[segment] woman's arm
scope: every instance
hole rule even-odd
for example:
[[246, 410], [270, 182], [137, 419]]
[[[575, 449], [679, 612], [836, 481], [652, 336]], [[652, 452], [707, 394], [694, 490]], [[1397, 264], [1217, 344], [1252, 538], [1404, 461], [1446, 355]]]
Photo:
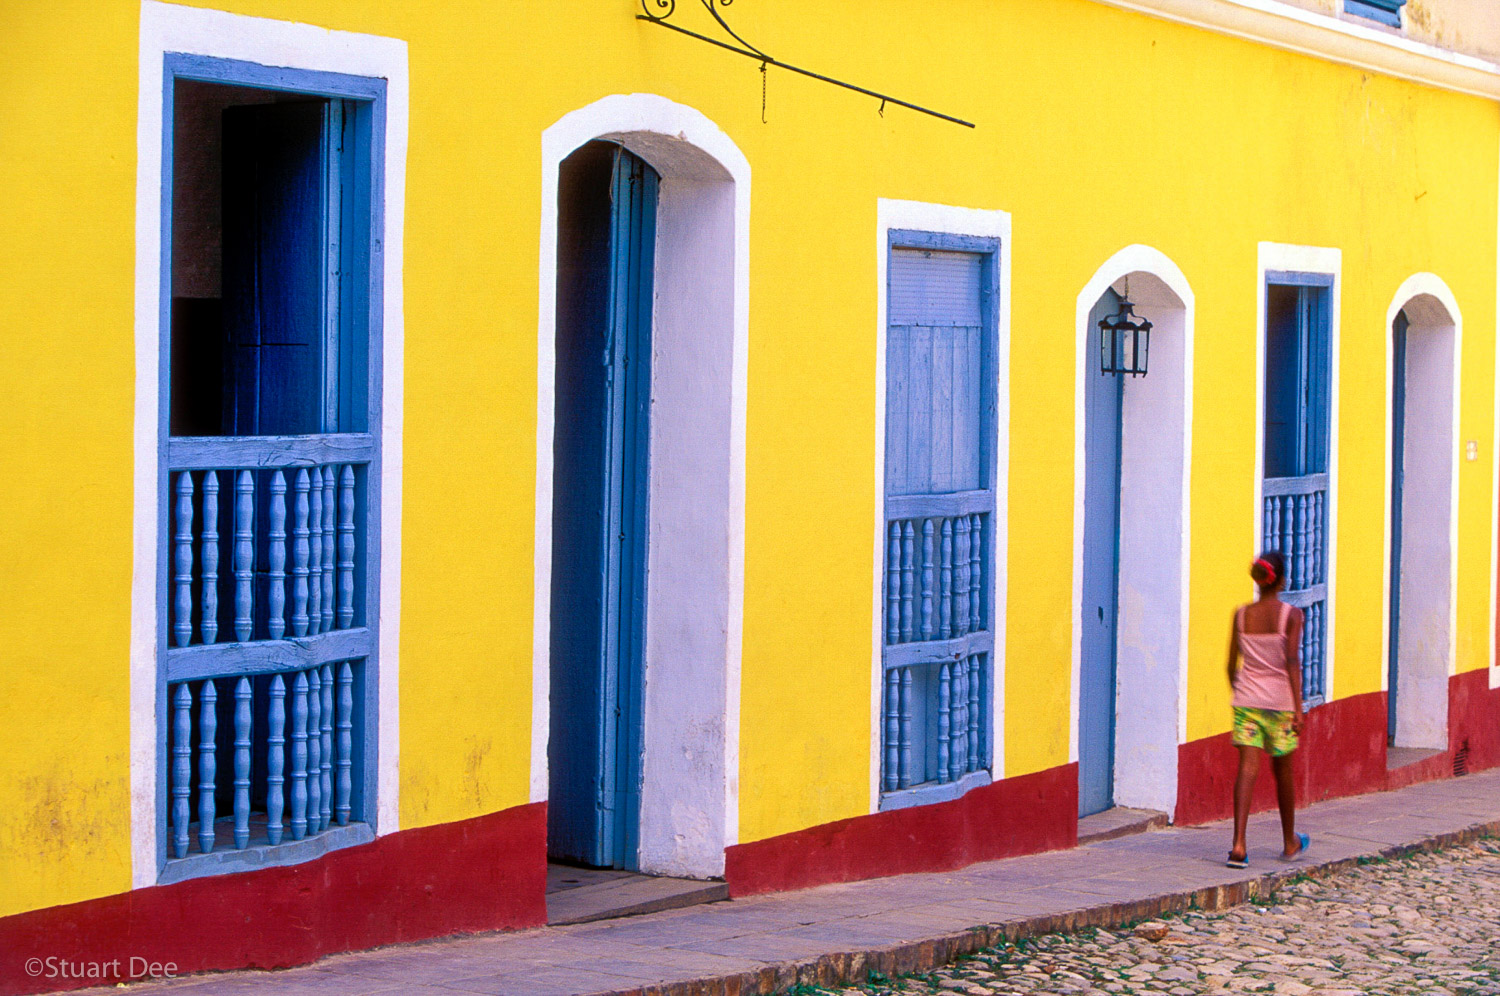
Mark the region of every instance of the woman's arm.
[[1237, 672], [1239, 660], [1239, 651], [1237, 638], [1239, 610], [1237, 609], [1231, 620], [1231, 629], [1227, 659], [1227, 673], [1229, 683], [1232, 691]]
[[1304, 711], [1302, 696], [1302, 679], [1300, 653], [1300, 644], [1304, 623], [1304, 616], [1302, 610], [1292, 607], [1286, 638], [1286, 670], [1294, 705], [1294, 730], [1300, 734], [1302, 728]]

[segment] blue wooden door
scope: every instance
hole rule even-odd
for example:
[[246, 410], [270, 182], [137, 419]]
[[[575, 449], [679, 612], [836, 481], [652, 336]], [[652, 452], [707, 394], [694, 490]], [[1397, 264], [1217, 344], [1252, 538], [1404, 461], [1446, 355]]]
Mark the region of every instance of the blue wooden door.
[[330, 137], [337, 135], [337, 101], [311, 101], [231, 107], [223, 112], [222, 266], [224, 323], [228, 347], [223, 433], [250, 436], [307, 434], [337, 429], [324, 421], [331, 394], [325, 387], [325, 346], [329, 344], [328, 281], [338, 235], [326, 237], [329, 198], [336, 197], [338, 186], [327, 182], [336, 158], [329, 155]]
[[601, 867], [633, 868], [637, 862], [640, 796], [650, 376], [650, 331], [657, 175], [643, 160], [610, 143], [590, 143], [564, 163], [560, 179], [556, 394], [554, 467], [549, 853], [555, 857]]
[[1085, 463], [1081, 661], [1079, 711], [1079, 816], [1090, 815], [1113, 805], [1113, 776], [1117, 635], [1119, 498], [1123, 377], [1100, 372], [1100, 320], [1118, 310], [1120, 297], [1108, 289], [1090, 314], [1085, 379]]
[[1406, 386], [1406, 362], [1408, 331], [1408, 319], [1403, 311], [1398, 313], [1393, 325], [1392, 413], [1391, 474], [1390, 512], [1391, 520], [1389, 614], [1388, 684], [1388, 739], [1394, 741], [1396, 730], [1400, 625], [1401, 588]]
[[1286, 557], [1287, 581], [1282, 600], [1305, 611], [1301, 649], [1304, 701], [1315, 702], [1325, 694], [1329, 454], [1331, 386], [1330, 278], [1316, 274], [1276, 273], [1266, 288], [1266, 330], [1262, 546], [1280, 552]]

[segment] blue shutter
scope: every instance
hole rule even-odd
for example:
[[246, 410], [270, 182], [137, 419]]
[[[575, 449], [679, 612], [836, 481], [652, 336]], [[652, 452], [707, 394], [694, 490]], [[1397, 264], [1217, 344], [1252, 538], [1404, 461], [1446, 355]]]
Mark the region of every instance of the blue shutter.
[[323, 431], [327, 399], [323, 381], [326, 293], [329, 257], [325, 234], [326, 131], [329, 101], [231, 107], [223, 113], [223, 267], [224, 317], [229, 343], [230, 376], [225, 402], [229, 434], [254, 436], [307, 434]]
[[1401, 27], [1401, 11], [1407, 0], [1345, 0], [1344, 9], [1346, 13], [1357, 15], [1393, 27]]
[[989, 724], [993, 643], [989, 615], [995, 499], [991, 466], [995, 428], [995, 327], [991, 318], [996, 242], [893, 231], [888, 270], [886, 421], [885, 649], [881, 731], [883, 808], [951, 798], [987, 777], [991, 749]]
[[889, 494], [933, 494], [980, 489], [984, 484], [981, 441], [984, 352], [981, 306], [983, 256], [975, 253], [896, 249], [891, 254], [888, 347], [887, 478]]

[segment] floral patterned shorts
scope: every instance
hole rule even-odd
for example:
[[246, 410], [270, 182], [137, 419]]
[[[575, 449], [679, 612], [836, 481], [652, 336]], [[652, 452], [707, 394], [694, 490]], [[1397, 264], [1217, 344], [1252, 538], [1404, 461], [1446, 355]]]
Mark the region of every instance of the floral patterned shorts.
[[1294, 712], [1244, 707], [1234, 707], [1232, 742], [1235, 746], [1261, 747], [1277, 757], [1291, 753], [1298, 748], [1298, 736], [1293, 727]]

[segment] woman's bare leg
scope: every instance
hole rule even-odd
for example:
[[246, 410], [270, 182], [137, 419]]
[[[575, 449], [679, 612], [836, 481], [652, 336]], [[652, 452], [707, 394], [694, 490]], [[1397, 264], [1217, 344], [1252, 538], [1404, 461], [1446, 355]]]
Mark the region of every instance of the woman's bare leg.
[[1260, 748], [1246, 746], [1239, 746], [1240, 762], [1234, 790], [1234, 833], [1231, 856], [1244, 858], [1247, 854], [1246, 831], [1251, 803], [1251, 798], [1260, 763]]
[[1272, 766], [1277, 788], [1277, 796], [1284, 841], [1283, 856], [1292, 857], [1300, 850], [1300, 842], [1296, 834], [1295, 825], [1293, 754], [1272, 757]]

